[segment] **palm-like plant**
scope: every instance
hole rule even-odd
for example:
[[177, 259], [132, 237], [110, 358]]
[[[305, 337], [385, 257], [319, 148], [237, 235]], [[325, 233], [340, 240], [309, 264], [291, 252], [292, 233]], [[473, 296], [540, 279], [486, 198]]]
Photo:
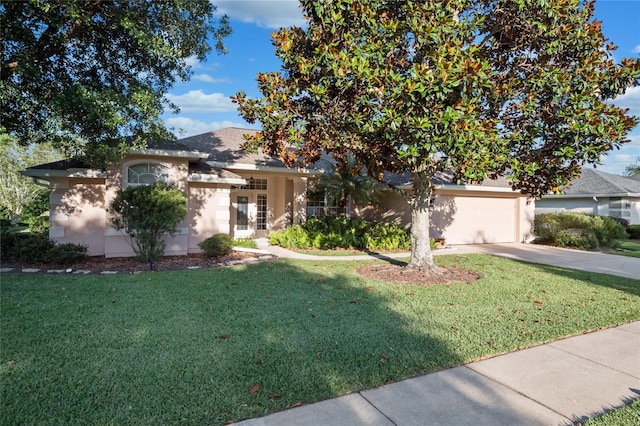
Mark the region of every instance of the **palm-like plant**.
[[356, 162], [351, 156], [343, 160], [338, 160], [326, 171], [321, 175], [317, 184], [317, 189], [324, 191], [328, 199], [336, 201], [339, 213], [349, 216], [350, 206], [364, 206], [375, 202], [375, 196], [379, 189], [377, 184], [367, 174], [363, 167], [358, 166]]

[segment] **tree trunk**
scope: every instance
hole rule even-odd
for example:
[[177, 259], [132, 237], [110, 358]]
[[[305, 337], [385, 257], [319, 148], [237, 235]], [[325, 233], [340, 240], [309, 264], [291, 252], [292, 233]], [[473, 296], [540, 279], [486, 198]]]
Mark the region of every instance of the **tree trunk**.
[[430, 179], [427, 173], [414, 173], [414, 190], [413, 195], [409, 201], [412, 221], [411, 228], [411, 254], [409, 262], [406, 268], [416, 270], [422, 271], [427, 274], [438, 273], [442, 272], [441, 268], [435, 265], [431, 249], [429, 232], [430, 224], [430, 213], [429, 208], [432, 192]]

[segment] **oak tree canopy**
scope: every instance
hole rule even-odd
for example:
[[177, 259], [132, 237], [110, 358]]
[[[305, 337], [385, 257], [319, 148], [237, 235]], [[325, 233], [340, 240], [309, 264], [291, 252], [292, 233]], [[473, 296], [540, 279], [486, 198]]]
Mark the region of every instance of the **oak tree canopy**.
[[[123, 1], [101, 0], [46, 0], [9, 1], [1, 0], [0, 5], [0, 46], [3, 54], [0, 69], [0, 132], [9, 133], [25, 144], [47, 141], [72, 154], [82, 154], [90, 163], [102, 167], [130, 148], [143, 146], [146, 140], [172, 138], [159, 117], [165, 106], [165, 95], [177, 79], [188, 80], [192, 71], [186, 60], [192, 56], [202, 61], [211, 48], [208, 42], [212, 39], [218, 52], [224, 52], [223, 38], [231, 33], [227, 17], [214, 18], [215, 7], [207, 0], [141, 0]], [[168, 107], [177, 111], [175, 104]]]

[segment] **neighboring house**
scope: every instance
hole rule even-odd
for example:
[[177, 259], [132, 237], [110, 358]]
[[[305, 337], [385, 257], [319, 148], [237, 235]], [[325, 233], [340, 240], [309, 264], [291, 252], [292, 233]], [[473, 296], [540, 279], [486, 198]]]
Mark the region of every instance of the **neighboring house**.
[[[159, 180], [170, 183], [184, 191], [188, 198], [188, 213], [175, 236], [167, 238], [166, 255], [181, 255], [201, 252], [197, 244], [215, 233], [227, 233], [235, 237], [265, 237], [270, 232], [305, 220], [307, 211], [316, 212], [320, 209], [331, 210], [315, 197], [306, 198], [310, 184], [322, 171], [318, 169], [288, 169], [279, 161], [262, 154], [248, 154], [240, 148], [243, 134], [255, 131], [250, 129], [226, 128], [216, 131], [130, 152], [123, 160], [104, 171], [90, 169], [77, 160], [65, 160], [29, 168], [22, 173], [38, 181], [47, 181], [50, 188], [50, 237], [57, 242], [86, 243], [89, 247], [89, 254], [109, 257], [132, 256], [133, 252], [125, 235], [111, 226], [107, 210], [119, 189], [146, 184]], [[533, 209], [524, 196], [511, 190], [505, 181], [490, 182], [479, 186], [452, 185], [448, 176], [444, 174], [438, 177], [433, 217], [432, 236], [445, 238], [447, 243], [454, 244], [524, 241], [530, 237]], [[405, 201], [390, 192], [376, 212], [369, 208], [355, 213], [388, 220], [396, 220], [406, 226], [411, 222]], [[411, 187], [407, 182], [397, 182], [403, 188]]]
[[535, 213], [564, 212], [573, 212], [586, 213], [625, 219], [631, 224], [640, 224], [640, 180], [629, 177], [625, 177], [608, 173], [593, 169], [583, 169], [581, 176], [577, 179], [561, 194], [544, 196], [535, 203]]

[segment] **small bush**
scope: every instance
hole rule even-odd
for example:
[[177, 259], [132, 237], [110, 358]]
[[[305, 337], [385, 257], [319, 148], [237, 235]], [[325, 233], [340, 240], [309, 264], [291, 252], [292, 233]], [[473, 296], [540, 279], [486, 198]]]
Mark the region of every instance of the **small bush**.
[[15, 244], [17, 238], [14, 232], [12, 232], [10, 225], [5, 225], [3, 224], [0, 228], [0, 258], [4, 259], [8, 258]]
[[627, 238], [625, 227], [614, 219], [609, 217], [577, 213], [568, 212], [564, 213], [548, 213], [535, 215], [534, 230], [537, 242], [565, 247], [571, 247], [588, 250], [604, 246], [612, 247], [616, 245], [616, 241]]
[[84, 244], [65, 243], [61, 244], [57, 244], [51, 248], [49, 250], [46, 255], [45, 263], [52, 263], [62, 265], [72, 265], [81, 261], [85, 260], [88, 254], [88, 246]]
[[629, 237], [629, 238], [636, 239], [640, 239], [640, 225], [630, 225], [628, 229], [627, 230]]
[[396, 223], [392, 222], [390, 223], [381, 223], [374, 225], [371, 229], [366, 232], [364, 237], [365, 241], [365, 248], [372, 250], [396, 250], [401, 249], [406, 250], [410, 249], [410, 236], [405, 230], [400, 228]]
[[32, 234], [38, 234], [47, 235], [49, 231], [50, 224], [49, 217], [45, 216], [36, 216], [29, 218], [27, 223]]
[[586, 250], [590, 250], [598, 248], [599, 244], [594, 232], [587, 229], [569, 229], [565, 230], [559, 230], [555, 236], [555, 245], [561, 247], [568, 247]]
[[233, 240], [229, 235], [220, 233], [212, 236], [204, 240], [198, 244], [203, 251], [204, 255], [208, 257], [214, 257], [223, 256], [231, 253], [233, 246]]
[[311, 245], [309, 236], [306, 230], [300, 225], [293, 225], [283, 230], [272, 232], [269, 236], [270, 245], [278, 245], [285, 248], [289, 248], [308, 249]]
[[39, 263], [44, 263], [48, 261], [48, 252], [56, 245], [48, 236], [37, 234], [16, 234], [12, 246], [8, 254], [18, 260]]

